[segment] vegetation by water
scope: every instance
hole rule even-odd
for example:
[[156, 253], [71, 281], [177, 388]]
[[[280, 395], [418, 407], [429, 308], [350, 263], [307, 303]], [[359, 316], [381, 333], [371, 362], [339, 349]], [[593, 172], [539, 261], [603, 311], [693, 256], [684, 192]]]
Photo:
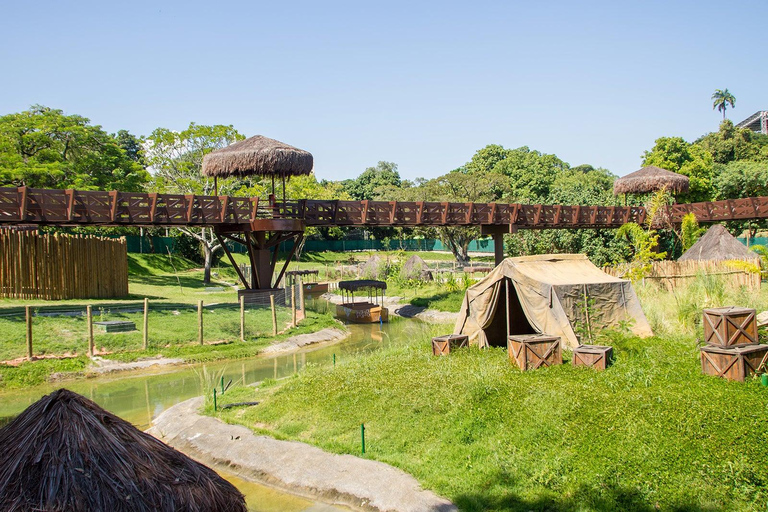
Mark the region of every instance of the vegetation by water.
[[[311, 368], [284, 383], [227, 391], [226, 401], [259, 400], [260, 406], [218, 413], [222, 418], [280, 438], [304, 441], [332, 452], [360, 455], [360, 423], [366, 426], [366, 456], [389, 463], [414, 475], [423, 485], [453, 500], [463, 510], [642, 510], [764, 510], [768, 494], [768, 448], [765, 418], [768, 392], [754, 379], [742, 384], [702, 375], [698, 357], [699, 315], [701, 306], [730, 304], [747, 297], [744, 291], [721, 289], [703, 277], [674, 295], [641, 285], [640, 294], [658, 336], [645, 340], [619, 332], [604, 332], [600, 341], [614, 346], [616, 363], [603, 373], [566, 365], [523, 373], [510, 364], [504, 349], [460, 350], [447, 357], [431, 357], [429, 336], [405, 341], [377, 353], [340, 362], [336, 367]], [[766, 306], [766, 292], [752, 296], [751, 305]], [[694, 299], [699, 301], [692, 314], [688, 312]], [[444, 334], [445, 328], [436, 327], [433, 334]]]

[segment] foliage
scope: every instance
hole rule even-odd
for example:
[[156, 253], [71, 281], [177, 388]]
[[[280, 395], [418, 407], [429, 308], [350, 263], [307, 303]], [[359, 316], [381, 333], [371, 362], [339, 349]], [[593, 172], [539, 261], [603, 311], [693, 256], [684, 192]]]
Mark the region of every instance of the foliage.
[[569, 169], [568, 164], [560, 159], [555, 155], [542, 153], [524, 146], [513, 150], [508, 150], [505, 158], [494, 166], [494, 171], [506, 176], [508, 180], [507, 189], [503, 197], [515, 202], [540, 203], [546, 202], [553, 184], [561, 173]]
[[35, 104], [29, 110], [0, 117], [0, 186], [24, 186], [43, 188], [75, 188], [83, 190], [104, 190], [139, 191], [150, 177], [140, 163], [132, 159], [121, 146], [121, 137], [114, 138], [97, 125], [91, 125], [89, 119], [78, 115], [65, 115], [62, 111]]
[[[147, 160], [155, 172], [150, 188], [155, 192], [165, 192], [189, 194], [211, 195], [215, 193], [215, 181], [202, 175], [202, 163], [205, 155], [244, 138], [233, 126], [216, 125], [208, 126], [191, 123], [186, 130], [178, 132], [163, 128], [156, 128], [147, 139]], [[222, 248], [211, 228], [194, 228], [181, 226], [177, 229], [199, 241], [203, 254], [205, 271], [203, 278], [203, 283], [211, 283], [211, 269], [214, 262], [214, 254]], [[219, 180], [217, 193], [238, 195], [249, 194], [254, 196], [259, 189], [258, 180], [237, 177]]]
[[632, 257], [628, 271], [626, 276], [633, 281], [637, 281], [649, 274], [652, 268], [652, 262], [656, 260], [662, 260], [665, 256], [667, 252], [656, 252], [655, 250], [658, 245], [659, 237], [655, 230], [650, 229], [646, 230], [636, 223], [627, 223], [620, 227], [616, 232], [616, 237], [627, 241], [631, 247], [632, 253]]
[[682, 220], [681, 227], [682, 248], [684, 252], [691, 248], [706, 230], [706, 228], [699, 227], [695, 214], [692, 212], [685, 215]]
[[716, 164], [727, 164], [734, 161], [743, 160], [768, 161], [768, 148], [766, 137], [745, 128], [738, 128], [729, 120], [725, 120], [721, 123], [718, 132], [708, 133], [695, 142], [711, 154]]
[[369, 167], [354, 180], [346, 180], [342, 182], [343, 189], [353, 200], [373, 200], [377, 195], [380, 188], [390, 186], [395, 187], [399, 187], [402, 181], [397, 170], [397, 164], [391, 162], [381, 161], [374, 167]]
[[715, 108], [723, 114], [723, 119], [725, 119], [725, 113], [728, 104], [733, 108], [735, 107], [735, 96], [726, 89], [716, 89], [711, 98], [713, 101], [713, 111]]
[[716, 165], [715, 177], [716, 199], [725, 199], [762, 196], [768, 195], [768, 162], [740, 161], [734, 161], [724, 165]]
[[713, 157], [707, 150], [696, 144], [689, 143], [680, 137], [659, 137], [651, 150], [644, 153], [643, 162], [644, 167], [650, 165], [688, 176], [690, 181], [689, 193], [678, 195], [678, 202], [695, 202], [712, 200], [716, 191], [713, 186]]

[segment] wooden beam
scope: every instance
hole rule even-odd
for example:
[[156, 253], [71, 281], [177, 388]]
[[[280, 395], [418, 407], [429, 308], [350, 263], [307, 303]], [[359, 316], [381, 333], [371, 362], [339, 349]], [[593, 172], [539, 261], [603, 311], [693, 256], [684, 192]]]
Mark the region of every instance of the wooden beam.
[[361, 215], [361, 224], [364, 225], [367, 223], [368, 206], [369, 202], [368, 200], [365, 200], [361, 201], [362, 208]]
[[156, 214], [156, 210], [158, 199], [158, 193], [149, 193], [150, 205], [150, 213], [149, 211], [150, 222], [154, 223]]
[[442, 205], [443, 211], [442, 209], [441, 218], [441, 224], [446, 226], [447, 222], [447, 221], [449, 206], [450, 203], [446, 202], [443, 202]]
[[115, 223], [116, 217], [116, 213], [118, 201], [118, 196], [119, 192], [114, 190], [109, 192], [110, 202], [110, 221]]
[[465, 221], [466, 224], [470, 225], [472, 224], [473, 216], [474, 205], [473, 201], [468, 203], [464, 203], [468, 206]]
[[229, 202], [229, 196], [219, 196], [219, 203], [221, 210], [219, 219], [221, 223], [225, 223], [226, 219], [226, 215]]
[[27, 204], [28, 190], [26, 186], [18, 187], [19, 203], [19, 220], [22, 222], [26, 220], [27, 208]]
[[227, 246], [225, 241], [220, 234], [214, 231], [214, 233], [217, 239], [222, 246], [223, 249], [240, 279], [245, 289], [249, 289], [249, 285], [247, 281], [239, 267], [234, 259]]
[[417, 202], [417, 205], [416, 222], [417, 226], [422, 224], [422, 219], [424, 206], [424, 202], [423, 201], [421, 202]]
[[287, 257], [285, 262], [280, 272], [278, 277], [275, 281], [275, 286], [279, 283], [286, 271], [288, 266], [292, 259], [298, 246], [299, 246], [304, 236], [304, 232], [297, 232], [296, 239], [293, 245], [293, 249], [292, 250]]

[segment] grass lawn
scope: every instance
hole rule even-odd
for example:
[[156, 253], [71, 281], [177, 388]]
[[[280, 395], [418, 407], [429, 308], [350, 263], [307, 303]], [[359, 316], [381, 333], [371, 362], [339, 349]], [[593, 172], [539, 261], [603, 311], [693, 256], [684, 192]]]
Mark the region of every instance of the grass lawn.
[[[614, 346], [615, 364], [603, 372], [566, 365], [523, 373], [510, 364], [504, 349], [460, 350], [448, 357], [431, 357], [429, 336], [400, 343], [382, 351], [348, 360], [334, 367], [313, 367], [281, 383], [265, 383], [260, 389], [242, 388], [228, 392], [226, 401], [260, 400], [260, 406], [218, 413], [226, 421], [244, 424], [257, 432], [313, 444], [332, 452], [360, 455], [360, 423], [366, 426], [366, 457], [392, 464], [415, 476], [426, 487], [454, 501], [464, 511], [584, 511], [589, 510], [764, 511], [768, 497], [768, 391], [755, 379], [739, 383], [702, 375], [697, 345], [702, 307], [737, 304], [765, 309], [767, 294], [719, 288], [704, 279], [673, 295], [647, 286], [638, 289], [657, 336], [646, 340], [615, 332], [603, 332], [600, 342]], [[435, 327], [434, 334], [444, 334], [444, 327]]]

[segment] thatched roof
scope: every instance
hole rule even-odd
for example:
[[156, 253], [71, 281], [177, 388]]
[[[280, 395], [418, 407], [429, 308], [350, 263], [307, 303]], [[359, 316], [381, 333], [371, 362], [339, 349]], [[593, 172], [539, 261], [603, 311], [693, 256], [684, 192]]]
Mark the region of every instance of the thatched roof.
[[724, 226], [720, 224], [716, 224], [711, 227], [703, 236], [680, 257], [678, 261], [705, 260], [755, 260], [760, 258], [757, 254], [747, 249], [745, 245], [740, 242], [727, 231]]
[[412, 255], [403, 266], [400, 272], [400, 278], [408, 280], [417, 280], [432, 281], [433, 279], [432, 273], [430, 272], [426, 263], [422, 258], [417, 255]]
[[614, 195], [625, 194], [642, 194], [654, 192], [665, 188], [670, 192], [675, 194], [680, 193], [686, 193], [689, 189], [689, 177], [654, 166], [646, 166], [639, 170], [625, 176], [614, 181]]
[[372, 280], [351, 280], [349, 281], [340, 281], [338, 284], [339, 289], [353, 292], [355, 291], [369, 289], [379, 289], [386, 290], [387, 286], [386, 282], [382, 281]]
[[386, 277], [387, 269], [387, 263], [378, 256], [373, 254], [365, 263], [363, 263], [360, 269], [359, 276], [368, 279], [378, 280]]
[[61, 389], [44, 397], [29, 407], [0, 431], [0, 509], [6, 511], [107, 511], [111, 512], [136, 511], [246, 511], [244, 498], [237, 489], [210, 469], [137, 429], [127, 422], [103, 409], [84, 397], [65, 389]]
[[313, 168], [313, 157], [311, 153], [263, 136], [257, 135], [212, 152], [205, 156], [203, 160], [202, 173], [207, 176], [216, 176], [221, 177], [259, 175], [266, 176], [281, 176], [304, 175], [310, 174]]

